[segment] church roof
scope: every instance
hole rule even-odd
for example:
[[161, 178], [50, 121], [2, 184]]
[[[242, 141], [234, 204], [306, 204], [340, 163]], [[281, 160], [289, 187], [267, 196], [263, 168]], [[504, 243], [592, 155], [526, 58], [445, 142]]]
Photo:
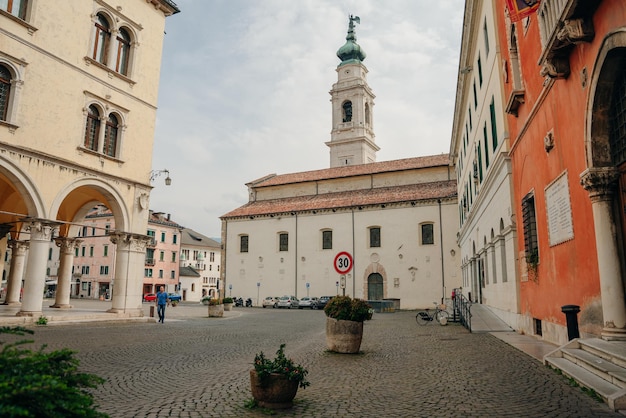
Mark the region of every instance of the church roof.
[[256, 188], [306, 182], [351, 177], [355, 176], [407, 170], [450, 165], [450, 161], [449, 154], [441, 154], [439, 155], [427, 156], [371, 163], [356, 165], [336, 167], [318, 170], [277, 175], [269, 175], [253, 181], [247, 184]]
[[414, 202], [457, 197], [457, 180], [442, 181], [408, 185], [357, 190], [292, 197], [276, 199], [253, 201], [225, 214], [221, 218], [230, 218], [307, 211], [356, 207], [370, 205], [379, 205], [406, 202]]

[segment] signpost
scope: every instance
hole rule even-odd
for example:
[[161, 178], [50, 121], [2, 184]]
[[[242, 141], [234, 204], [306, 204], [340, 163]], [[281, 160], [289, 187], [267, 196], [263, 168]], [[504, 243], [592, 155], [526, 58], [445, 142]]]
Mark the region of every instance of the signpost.
[[343, 290], [343, 296], [345, 296], [346, 279], [345, 275], [352, 270], [353, 264], [353, 259], [351, 254], [345, 251], [342, 251], [337, 254], [334, 260], [334, 267], [336, 271], [340, 276], [341, 287]]

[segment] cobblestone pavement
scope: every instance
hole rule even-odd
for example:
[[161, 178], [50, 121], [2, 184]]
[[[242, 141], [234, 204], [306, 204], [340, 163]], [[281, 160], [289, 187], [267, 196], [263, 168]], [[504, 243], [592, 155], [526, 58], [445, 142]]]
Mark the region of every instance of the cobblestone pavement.
[[246, 409], [243, 404], [251, 398], [249, 372], [254, 355], [261, 350], [272, 356], [282, 342], [286, 343], [286, 354], [309, 369], [310, 387], [298, 391], [293, 409], [277, 412], [274, 416], [319, 417], [605, 417], [619, 416], [559, 375], [533, 358], [488, 334], [472, 334], [457, 324], [418, 326], [412, 312], [377, 314], [366, 323], [360, 355], [342, 355], [325, 352], [325, 317], [322, 311], [237, 308], [226, 318], [206, 318], [206, 307], [183, 307], [169, 308], [166, 323], [92, 323], [35, 327], [34, 349], [45, 343], [50, 348], [67, 347], [78, 351], [82, 370], [99, 375], [108, 381], [98, 389], [96, 397], [99, 409], [113, 417], [259, 417], [268, 415], [267, 411]]

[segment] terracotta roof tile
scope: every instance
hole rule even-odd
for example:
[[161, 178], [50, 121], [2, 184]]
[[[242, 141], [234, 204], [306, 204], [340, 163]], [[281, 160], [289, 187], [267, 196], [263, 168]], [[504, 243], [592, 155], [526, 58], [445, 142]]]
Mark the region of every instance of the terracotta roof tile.
[[263, 187], [322, 180], [380, 173], [450, 165], [449, 153], [437, 155], [418, 157], [396, 160], [340, 167], [279, 175], [271, 174], [245, 184], [249, 186]]
[[248, 216], [317, 210], [345, 208], [359, 206], [396, 203], [429, 200], [442, 198], [455, 198], [457, 194], [457, 180], [444, 181], [392, 187], [359, 190], [344, 192], [313, 195], [257, 201], [251, 202], [221, 216], [220, 219]]

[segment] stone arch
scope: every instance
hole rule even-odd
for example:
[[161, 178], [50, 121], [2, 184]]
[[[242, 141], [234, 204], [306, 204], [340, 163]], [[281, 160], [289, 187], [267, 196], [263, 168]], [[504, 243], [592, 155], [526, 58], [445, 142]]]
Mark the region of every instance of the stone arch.
[[367, 299], [368, 292], [369, 290], [368, 285], [370, 276], [374, 274], [378, 274], [382, 276], [383, 294], [383, 298], [387, 297], [388, 291], [388, 277], [386, 271], [384, 267], [381, 263], [377, 262], [371, 262], [366, 269], [363, 275], [363, 297]]
[[609, 141], [609, 120], [608, 116], [615, 82], [617, 78], [623, 71], [626, 61], [626, 27], [611, 33], [606, 36], [598, 53], [591, 78], [589, 100], [587, 107], [585, 140], [587, 167], [609, 167], [613, 166]]
[[0, 224], [16, 224], [17, 228], [12, 228], [13, 232], [18, 234], [21, 229], [21, 219], [26, 217], [35, 218], [46, 218], [48, 217], [43, 200], [35, 185], [35, 183], [28, 174], [24, 172], [10, 160], [0, 156]]
[[123, 198], [120, 193], [104, 181], [96, 178], [90, 179], [79, 179], [70, 183], [57, 194], [51, 206], [50, 213], [54, 215], [56, 220], [62, 221], [67, 223], [65, 226], [60, 228], [59, 235], [64, 236], [77, 236], [77, 227], [72, 228], [70, 223], [83, 219], [90, 209], [94, 207], [97, 203], [101, 203], [107, 206], [113, 214], [116, 229], [122, 231], [129, 231], [130, 227], [130, 215]]

